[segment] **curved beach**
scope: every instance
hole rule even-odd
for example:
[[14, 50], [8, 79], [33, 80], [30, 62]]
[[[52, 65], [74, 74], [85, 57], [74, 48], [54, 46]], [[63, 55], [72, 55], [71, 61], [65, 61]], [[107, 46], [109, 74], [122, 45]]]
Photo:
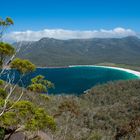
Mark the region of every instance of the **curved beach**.
[[110, 66], [105, 66], [91, 65], [71, 65], [68, 67], [83, 67], [81, 66], [86, 67], [96, 67], [103, 68], [114, 69], [124, 71], [128, 73], [134, 74], [136, 76], [140, 79], [140, 72], [134, 70], [123, 68]]

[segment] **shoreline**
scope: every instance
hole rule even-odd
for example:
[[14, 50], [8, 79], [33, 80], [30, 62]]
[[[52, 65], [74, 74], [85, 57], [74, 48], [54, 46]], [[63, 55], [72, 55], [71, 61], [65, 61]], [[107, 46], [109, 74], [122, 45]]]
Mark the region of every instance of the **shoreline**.
[[58, 66], [54, 67], [56, 66], [52, 67], [51, 66], [49, 67], [36, 67], [41, 69], [46, 68], [51, 68], [49, 69], [53, 68], [57, 68], [55, 69], [60, 68], [64, 68], [77, 67], [94, 67], [105, 68], [119, 70], [129, 73], [130, 73], [136, 76], [140, 79], [140, 72], [138, 71], [137, 71], [130, 69], [118, 67], [112, 66], [105, 66], [91, 65], [71, 65], [67, 66]]
[[81, 66], [88, 67], [94, 67], [105, 68], [118, 70], [123, 71], [129, 73], [130, 73], [136, 76], [140, 79], [140, 72], [138, 71], [133, 70], [125, 68], [117, 67], [113, 66], [115, 67], [111, 66], [105, 66], [91, 65], [72, 65], [68, 67], [83, 67]]

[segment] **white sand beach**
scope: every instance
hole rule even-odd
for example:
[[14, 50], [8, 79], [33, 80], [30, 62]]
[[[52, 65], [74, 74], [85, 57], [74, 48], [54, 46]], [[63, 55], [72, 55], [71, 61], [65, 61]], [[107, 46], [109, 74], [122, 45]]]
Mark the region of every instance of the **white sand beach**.
[[109, 66], [105, 66], [91, 65], [72, 65], [68, 67], [70, 67], [84, 66], [87, 67], [93, 67], [106, 68], [119, 70], [124, 71], [128, 73], [130, 73], [136, 75], [140, 80], [140, 72], [129, 69], [117, 67]]

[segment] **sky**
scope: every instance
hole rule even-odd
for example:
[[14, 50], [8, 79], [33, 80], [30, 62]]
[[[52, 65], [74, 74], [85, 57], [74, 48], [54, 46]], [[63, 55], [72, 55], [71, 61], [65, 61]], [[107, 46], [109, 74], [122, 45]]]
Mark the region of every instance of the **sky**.
[[21, 40], [22, 38], [26, 38], [26, 40], [36, 40], [42, 37], [51, 37], [63, 39], [72, 38], [79, 38], [102, 37], [111, 37], [111, 36], [115, 37], [130, 35], [135, 35], [139, 34], [140, 30], [139, 25], [140, 27], [140, 0], [0, 0], [0, 18], [4, 18], [8, 16], [12, 18], [15, 24], [8, 31], [8, 37], [13, 39], [17, 39]]

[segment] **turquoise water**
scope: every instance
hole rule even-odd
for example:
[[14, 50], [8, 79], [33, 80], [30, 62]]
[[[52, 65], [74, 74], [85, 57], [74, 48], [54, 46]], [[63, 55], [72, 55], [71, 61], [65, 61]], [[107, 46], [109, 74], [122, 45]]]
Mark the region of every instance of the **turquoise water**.
[[[49, 90], [49, 93], [52, 94], [75, 94], [81, 94], [88, 89], [98, 84], [101, 84], [106, 83], [110, 81], [120, 80], [137, 79], [139, 78], [136, 75], [119, 70], [101, 67], [82, 66], [78, 66], [76, 67], [58, 68], [39, 68], [34, 72], [33, 73], [28, 75], [24, 78], [23, 77], [23, 81], [25, 85], [26, 86], [30, 84], [30, 79], [40, 74], [45, 76], [46, 78], [54, 83], [55, 87], [54, 89]], [[18, 75], [16, 72], [16, 80], [18, 79]]]
[[53, 82], [55, 86], [55, 88], [51, 90], [49, 90], [49, 93], [60, 94], [60, 93], [69, 94], [81, 94], [86, 90], [98, 84], [102, 84], [110, 81], [121, 80], [136, 79], [138, 78], [136, 75], [119, 70], [112, 69], [108, 68], [98, 67], [76, 66], [78, 67], [57, 68], [39, 68], [33, 73], [24, 78], [24, 81], [26, 85], [28, 85], [30, 81], [31, 78], [39, 74], [43, 75], [49, 80]]

